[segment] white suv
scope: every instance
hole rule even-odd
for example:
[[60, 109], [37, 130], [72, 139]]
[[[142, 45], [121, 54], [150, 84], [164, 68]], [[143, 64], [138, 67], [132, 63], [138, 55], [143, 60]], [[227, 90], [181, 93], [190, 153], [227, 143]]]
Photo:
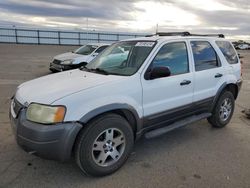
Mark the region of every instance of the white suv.
[[[99, 56], [84, 68], [42, 77], [22, 84], [18, 88], [11, 103], [10, 117], [18, 144], [27, 151], [42, 157], [64, 161], [68, 159], [73, 154], [79, 167], [86, 173], [95, 176], [107, 175], [119, 169], [124, 163], [132, 150], [135, 141], [143, 134], [148, 138], [157, 136], [195, 121], [205, 118], [215, 127], [220, 128], [228, 124], [233, 114], [235, 101], [241, 86], [241, 67], [239, 58], [232, 44], [223, 38], [223, 35], [213, 36], [195, 35], [186, 32], [182, 33], [161, 33], [151, 36], [117, 42], [109, 47]], [[116, 55], [117, 50], [124, 52]]]

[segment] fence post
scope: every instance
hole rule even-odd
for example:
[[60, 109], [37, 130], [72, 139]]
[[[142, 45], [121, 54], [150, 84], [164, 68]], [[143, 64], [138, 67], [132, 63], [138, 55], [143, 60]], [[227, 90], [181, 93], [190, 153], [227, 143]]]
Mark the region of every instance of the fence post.
[[18, 38], [17, 33], [17, 29], [15, 27], [15, 34], [16, 44], [18, 44]]
[[80, 31], [78, 34], [79, 46], [81, 45], [81, 38]]
[[40, 44], [40, 34], [39, 30], [37, 30], [38, 42], [39, 46]]
[[59, 45], [61, 45], [61, 42], [60, 31], [58, 31], [58, 37]]
[[100, 33], [97, 33], [97, 38], [99, 44], [100, 42]]

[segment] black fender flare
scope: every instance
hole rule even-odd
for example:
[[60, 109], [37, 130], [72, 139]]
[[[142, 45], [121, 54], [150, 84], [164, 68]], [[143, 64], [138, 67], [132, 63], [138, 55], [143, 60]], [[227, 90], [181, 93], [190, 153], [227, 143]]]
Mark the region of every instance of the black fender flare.
[[224, 89], [230, 84], [235, 84], [237, 86], [238, 92], [240, 90], [241, 84], [235, 83], [230, 83], [224, 82], [220, 87], [217, 92], [213, 100], [211, 107], [211, 112], [213, 110], [215, 105]]
[[142, 128], [142, 121], [137, 112], [132, 106], [124, 103], [112, 103], [114, 104], [110, 104], [103, 106], [102, 106], [90, 111], [83, 116], [79, 121], [81, 123], [86, 124], [88, 121], [97, 116], [104, 113], [116, 110], [129, 110], [127, 111], [131, 112], [135, 119], [136, 123], [136, 130], [137, 132], [141, 130]]

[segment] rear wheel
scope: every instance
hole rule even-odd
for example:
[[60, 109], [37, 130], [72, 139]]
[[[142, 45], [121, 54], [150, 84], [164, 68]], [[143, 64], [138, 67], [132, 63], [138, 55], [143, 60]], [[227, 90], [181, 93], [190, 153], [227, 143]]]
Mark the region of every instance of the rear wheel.
[[214, 127], [219, 128], [221, 128], [227, 125], [230, 121], [232, 117], [234, 111], [235, 101], [233, 94], [230, 91], [226, 91], [222, 93], [217, 102], [212, 113], [212, 116], [208, 118], [209, 123]]
[[94, 176], [102, 176], [110, 174], [114, 172], [120, 168], [124, 164], [132, 150], [134, 141], [133, 131], [127, 121], [122, 117], [118, 115], [114, 114], [106, 114], [96, 119], [88, 124], [86, 129], [81, 132], [78, 137], [76, 143], [75, 151], [75, 155], [76, 161], [79, 167], [87, 174]]

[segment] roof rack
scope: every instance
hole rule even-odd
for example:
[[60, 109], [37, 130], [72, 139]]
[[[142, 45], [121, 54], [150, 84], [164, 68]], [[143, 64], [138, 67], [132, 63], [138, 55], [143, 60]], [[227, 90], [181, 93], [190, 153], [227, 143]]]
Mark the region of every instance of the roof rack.
[[146, 35], [146, 37], [159, 36], [194, 36], [209, 37], [214, 37], [225, 38], [224, 34], [190, 34], [192, 33], [185, 31], [187, 32], [158, 32], [155, 34], [150, 35]]
[[209, 37], [214, 37], [225, 38], [225, 35], [223, 34], [192, 34], [189, 36], [196, 36]]

